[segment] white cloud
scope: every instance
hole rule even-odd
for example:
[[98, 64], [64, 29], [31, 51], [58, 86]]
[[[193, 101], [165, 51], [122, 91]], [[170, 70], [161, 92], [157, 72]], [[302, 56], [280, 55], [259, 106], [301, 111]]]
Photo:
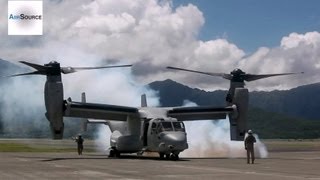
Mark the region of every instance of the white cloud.
[[249, 67], [247, 70], [251, 72], [258, 73], [271, 73], [294, 72], [305, 72], [305, 74], [295, 75], [296, 76], [281, 77], [269, 78], [261, 81], [261, 83], [257, 81], [249, 84], [259, 89], [276, 89], [274, 88], [286, 89], [297, 86], [312, 83], [319, 82], [320, 59], [318, 58], [320, 54], [320, 32], [310, 32], [305, 34], [301, 34], [293, 33], [286, 37], [281, 40], [281, 46], [273, 48], [261, 48], [254, 54], [243, 60], [242, 59], [241, 66], [244, 67]]
[[[318, 82], [318, 72], [320, 67], [319, 56], [320, 38], [319, 32], [311, 32], [303, 34], [292, 33], [282, 39], [278, 47], [262, 47], [252, 54], [247, 54], [238, 46], [223, 38], [204, 41], [198, 40], [197, 36], [205, 21], [202, 12], [195, 6], [190, 4], [173, 8], [171, 0], [120, 0], [116, 1], [108, 0], [81, 0], [79, 1], [44, 1], [44, 35], [39, 37], [26, 36], [12, 37], [6, 36], [6, 29], [0, 26], [0, 32], [2, 39], [0, 46], [0, 57], [6, 59], [17, 61], [22, 60], [30, 60], [43, 63], [56, 59], [66, 65], [76, 65], [80, 64], [89, 65], [99, 64], [104, 60], [118, 60], [124, 63], [134, 63], [133, 74], [136, 80], [143, 83], [170, 78], [194, 87], [209, 89], [229, 88], [228, 82], [219, 77], [215, 78], [190, 73], [166, 71], [165, 66], [170, 65], [211, 72], [223, 72], [228, 73], [234, 69], [239, 67], [248, 73], [277, 73], [306, 71], [303, 76], [272, 78], [248, 83], [250, 88], [255, 89], [289, 88], [304, 84]], [[0, 8], [2, 17], [6, 17], [6, 3], [2, 2]]]
[[204, 65], [207, 68], [211, 67], [211, 68], [207, 70], [214, 70], [216, 71], [220, 69], [226, 69], [222, 67], [233, 67], [237, 64], [238, 60], [242, 58], [245, 54], [243, 51], [233, 44], [229, 43], [227, 40], [223, 39], [216, 39], [218, 40], [213, 40], [205, 42], [200, 42], [200, 45], [196, 48], [194, 53], [195, 55], [196, 62], [200, 63], [196, 66], [200, 67]]
[[134, 27], [135, 21], [135, 20], [130, 14], [126, 13], [122, 13], [121, 15], [116, 15], [112, 14], [104, 16], [102, 15], [98, 15], [96, 14], [89, 17], [83, 17], [79, 20], [73, 25], [77, 28], [84, 28], [98, 32], [107, 34], [118, 33], [124, 33], [129, 31]]
[[281, 41], [281, 47], [286, 50], [288, 49], [300, 47], [299, 46], [311, 45], [314, 46], [319, 46], [320, 40], [319, 36], [320, 36], [318, 32], [309, 32], [305, 34], [291, 33], [288, 37], [284, 37]]

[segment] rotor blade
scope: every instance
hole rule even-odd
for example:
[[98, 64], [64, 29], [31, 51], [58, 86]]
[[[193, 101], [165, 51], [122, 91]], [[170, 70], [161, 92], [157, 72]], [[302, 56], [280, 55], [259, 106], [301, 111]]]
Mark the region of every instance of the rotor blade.
[[98, 69], [111, 68], [126, 67], [130, 67], [133, 65], [115, 65], [113, 66], [108, 66], [92, 67], [61, 67], [61, 72], [65, 74], [73, 73], [76, 72], [80, 70], [89, 70]]
[[180, 68], [169, 66], [166, 68], [169, 69], [178, 70], [190, 72], [203, 74], [213, 76], [217, 76], [222, 77], [226, 79], [230, 79], [229, 80], [233, 77], [231, 75], [222, 73], [216, 73], [204, 72], [192, 70]]
[[244, 80], [247, 81], [254, 81], [260, 79], [271, 77], [277, 76], [292, 75], [298, 74], [302, 74], [305, 72], [302, 72], [298, 73], [289, 73], [273, 74], [266, 74], [258, 75], [250, 74], [246, 74], [242, 75]]
[[45, 69], [46, 71], [45, 66], [40, 65], [32, 63], [31, 63], [24, 61], [19, 61], [19, 62], [31, 67], [40, 71], [45, 71]]
[[25, 73], [18, 74], [7, 76], [10, 77], [24, 76], [29, 75], [42, 75], [44, 74], [39, 71], [33, 71], [35, 72]]

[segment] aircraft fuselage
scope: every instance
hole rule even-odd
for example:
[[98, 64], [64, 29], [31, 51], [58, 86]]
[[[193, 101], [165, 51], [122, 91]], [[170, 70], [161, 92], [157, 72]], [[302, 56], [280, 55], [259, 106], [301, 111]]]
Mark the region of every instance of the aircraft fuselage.
[[140, 122], [140, 133], [130, 133], [128, 128], [129, 124], [128, 122], [119, 122], [109, 121], [109, 125], [112, 132], [111, 136], [110, 141], [111, 148], [120, 153], [131, 153], [148, 151], [149, 152], [157, 152], [162, 156], [178, 155], [181, 152], [188, 148], [187, 138], [186, 136], [185, 127], [183, 123], [173, 118], [154, 118], [152, 119], [142, 119]]

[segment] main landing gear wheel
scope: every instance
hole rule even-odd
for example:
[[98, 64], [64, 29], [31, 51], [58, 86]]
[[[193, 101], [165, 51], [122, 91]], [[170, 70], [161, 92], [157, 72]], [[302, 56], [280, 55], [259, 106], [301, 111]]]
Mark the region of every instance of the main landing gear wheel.
[[170, 158], [170, 154], [166, 154], [165, 156], [168, 161]]
[[164, 153], [159, 153], [160, 159], [164, 159]]
[[118, 157], [119, 158], [121, 156], [119, 151], [118, 151], [115, 149], [111, 149], [109, 152], [109, 156], [107, 157]]
[[179, 155], [178, 154], [174, 154], [172, 153], [170, 157], [171, 159], [172, 160], [176, 160], [174, 161], [179, 160]]

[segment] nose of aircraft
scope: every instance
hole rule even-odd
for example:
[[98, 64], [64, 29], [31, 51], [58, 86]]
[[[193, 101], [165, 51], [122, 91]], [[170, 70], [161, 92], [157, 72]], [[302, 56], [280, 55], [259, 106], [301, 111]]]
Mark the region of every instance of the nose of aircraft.
[[182, 144], [186, 142], [186, 135], [183, 133], [170, 133], [166, 134], [163, 138], [163, 140], [168, 144], [173, 144], [171, 145], [178, 144]]

